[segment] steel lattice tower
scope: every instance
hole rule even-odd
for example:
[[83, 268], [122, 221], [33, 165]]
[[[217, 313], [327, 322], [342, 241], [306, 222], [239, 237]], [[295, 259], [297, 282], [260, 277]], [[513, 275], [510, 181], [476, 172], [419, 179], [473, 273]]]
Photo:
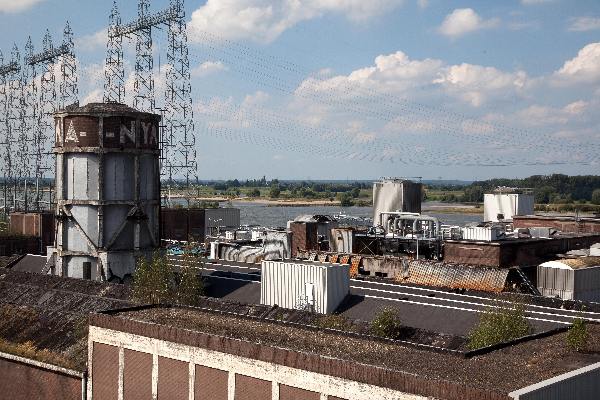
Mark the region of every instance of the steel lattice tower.
[[[57, 109], [57, 102], [56, 83], [54, 58], [47, 57], [41, 62], [43, 70], [40, 80], [40, 90], [38, 114], [35, 147], [36, 169], [36, 205], [39, 209], [39, 202], [42, 200], [39, 191], [40, 182], [44, 177], [45, 173], [50, 169], [50, 165], [49, 161], [50, 157], [49, 138], [50, 134], [53, 130], [52, 115]], [[43, 53], [49, 54], [53, 52], [53, 46], [49, 32], [47, 32], [43, 41]]]
[[17, 148], [15, 144], [15, 139], [21, 134], [24, 117], [23, 102], [23, 82], [20, 75], [21, 72], [20, 53], [15, 43], [11, 55], [11, 64], [15, 67], [12, 68], [7, 76], [8, 84], [8, 105], [7, 118], [8, 126], [5, 143], [5, 155], [4, 159], [5, 165], [5, 172], [9, 189], [9, 193], [7, 197], [11, 197], [13, 209], [17, 207], [16, 200], [17, 190], [18, 163], [17, 165], [18, 158], [14, 155]]
[[168, 36], [168, 51], [167, 55], [168, 63], [166, 78], [165, 109], [165, 127], [162, 136], [162, 152], [163, 176], [171, 183], [175, 175], [184, 176], [188, 188], [191, 179], [197, 180], [197, 169], [191, 88], [190, 69], [184, 7], [183, 0], [171, 0], [171, 11], [174, 17], [169, 21]]
[[5, 146], [6, 152], [0, 156], [2, 160], [3, 188], [3, 205], [2, 207], [5, 214], [7, 212], [9, 199], [11, 198], [10, 193], [10, 185], [9, 181], [12, 176], [11, 164], [10, 160], [11, 155], [8, 146], [11, 142], [10, 137], [10, 122], [8, 117], [9, 107], [9, 93], [6, 76], [9, 75], [16, 69], [18, 70], [18, 64], [8, 63], [10, 64], [4, 64], [4, 58], [2, 53], [0, 50], [0, 143]]
[[63, 109], [64, 107], [78, 102], [78, 92], [77, 69], [76, 59], [74, 49], [73, 33], [70, 26], [69, 22], [67, 21], [64, 31], [63, 43], [61, 47], [62, 51], [60, 58], [61, 80], [59, 92], [59, 99], [58, 108]]
[[[109, 32], [108, 54], [106, 68], [105, 99], [114, 100], [123, 96], [124, 90], [117, 84], [122, 81], [122, 51], [121, 42], [115, 39], [125, 36], [136, 35], [136, 59], [133, 107], [142, 111], [162, 111], [164, 119], [160, 135], [161, 155], [161, 178], [172, 183], [174, 179], [183, 177], [188, 185], [193, 179], [197, 181], [197, 169], [193, 117], [191, 93], [190, 72], [184, 5], [183, 0], [170, 0], [170, 5], [168, 9], [152, 14], [148, 13], [149, 0], [138, 0], [138, 20], [120, 26], [121, 21], [115, 4], [112, 11]], [[168, 28], [168, 61], [166, 79], [165, 104], [161, 110], [156, 109], [153, 74], [152, 28], [167, 24]]]
[[105, 78], [103, 102], [116, 102], [123, 103], [125, 95], [125, 74], [123, 62], [123, 48], [122, 46], [123, 36], [118, 35], [118, 29], [121, 24], [121, 20], [116, 1], [115, 0], [109, 19], [107, 53], [105, 68]]
[[141, 26], [137, 29], [136, 52], [135, 74], [134, 91], [134, 108], [141, 111], [149, 112], [153, 112], [155, 108], [155, 95], [154, 86], [153, 67], [152, 24], [149, 17], [149, 0], [139, 0], [138, 7], [138, 20]]
[[17, 166], [18, 189], [22, 196], [22, 209], [28, 211], [29, 195], [30, 187], [28, 187], [28, 181], [34, 174], [32, 169], [37, 168], [36, 145], [38, 140], [38, 92], [36, 66], [27, 64], [26, 60], [33, 55], [33, 46], [30, 36], [25, 47], [25, 53], [21, 79], [23, 92], [21, 129], [18, 136], [17, 147]]

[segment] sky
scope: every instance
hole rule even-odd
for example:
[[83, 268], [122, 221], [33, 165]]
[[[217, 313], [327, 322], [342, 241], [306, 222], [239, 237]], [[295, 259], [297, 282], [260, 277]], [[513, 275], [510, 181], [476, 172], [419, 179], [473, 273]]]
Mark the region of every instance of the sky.
[[[190, 59], [192, 93], [199, 179], [268, 178], [291, 179], [374, 179], [385, 176], [475, 180], [496, 177], [523, 177], [535, 174], [599, 174], [600, 163], [600, 0], [507, 0], [503, 1], [399, 0], [185, 0]], [[22, 50], [29, 35], [38, 50], [47, 28], [58, 44], [67, 19], [75, 32], [81, 104], [102, 99], [108, 18], [113, 0], [0, 0], [0, 49], [8, 61], [14, 43]], [[153, 31], [157, 105], [164, 104], [167, 41], [165, 29]], [[134, 78], [135, 37], [125, 41], [126, 102], [131, 102]], [[124, 23], [136, 19], [137, 0], [117, 0]], [[151, 0], [151, 12], [168, 8], [168, 0]]]

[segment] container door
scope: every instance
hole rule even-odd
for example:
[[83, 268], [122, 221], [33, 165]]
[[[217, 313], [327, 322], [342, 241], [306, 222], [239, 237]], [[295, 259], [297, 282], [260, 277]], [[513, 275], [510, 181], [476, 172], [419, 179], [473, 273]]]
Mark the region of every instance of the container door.
[[306, 301], [308, 306], [313, 307], [315, 302], [314, 295], [314, 284], [310, 283], [305, 283], [305, 295]]

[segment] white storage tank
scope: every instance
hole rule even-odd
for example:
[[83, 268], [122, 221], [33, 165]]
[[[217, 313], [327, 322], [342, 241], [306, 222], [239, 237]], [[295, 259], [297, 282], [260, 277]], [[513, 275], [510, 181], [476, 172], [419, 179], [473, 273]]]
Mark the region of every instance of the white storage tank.
[[559, 297], [565, 300], [575, 300], [600, 302], [600, 257], [579, 257], [581, 258], [564, 259], [546, 262], [537, 267], [537, 286], [540, 293], [545, 296], [552, 297]]
[[391, 212], [395, 211], [417, 213], [421, 214], [422, 188], [422, 184], [407, 180], [391, 178], [382, 180], [373, 184], [373, 226], [381, 225], [380, 216], [382, 212]]
[[160, 116], [153, 114], [139, 112], [123, 104], [111, 103], [92, 103], [82, 107], [72, 106], [55, 114], [56, 200], [56, 211], [57, 223], [55, 247], [51, 251], [56, 263], [55, 272], [63, 276], [99, 280], [106, 280], [116, 277], [120, 279], [134, 272], [136, 256], [148, 256], [159, 247], [160, 185], [158, 129]]
[[511, 221], [515, 215], [534, 215], [534, 197], [532, 194], [512, 193], [496, 193], [492, 194], [484, 194], [484, 221], [489, 222], [500, 222], [498, 220]]
[[272, 306], [276, 305], [284, 308], [309, 310], [323, 314], [333, 313], [349, 293], [349, 265], [298, 261], [263, 261], [261, 268], [261, 304]]

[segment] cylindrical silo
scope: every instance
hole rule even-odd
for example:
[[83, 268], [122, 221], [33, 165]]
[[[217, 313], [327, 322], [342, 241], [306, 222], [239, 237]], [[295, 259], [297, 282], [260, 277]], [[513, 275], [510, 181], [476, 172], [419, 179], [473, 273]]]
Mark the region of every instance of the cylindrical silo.
[[56, 208], [57, 224], [54, 253], [55, 263], [54, 273], [58, 275], [99, 280], [124, 277], [134, 271], [136, 256], [147, 256], [159, 246], [160, 187], [158, 129], [160, 115], [139, 112], [125, 105], [116, 103], [92, 103], [81, 107], [70, 107], [55, 114], [56, 196]]

